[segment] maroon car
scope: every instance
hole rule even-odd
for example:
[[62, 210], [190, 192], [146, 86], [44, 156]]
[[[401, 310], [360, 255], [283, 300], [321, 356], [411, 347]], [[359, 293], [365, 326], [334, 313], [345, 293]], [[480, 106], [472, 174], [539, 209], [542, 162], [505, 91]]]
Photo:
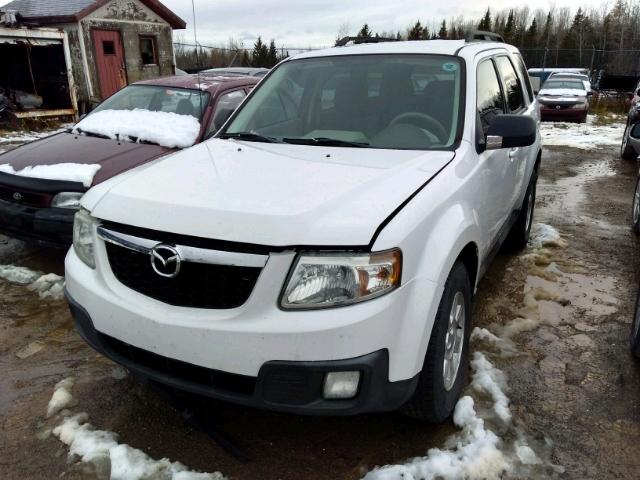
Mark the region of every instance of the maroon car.
[[[48, 246], [68, 247], [72, 241], [73, 218], [83, 194], [90, 187], [140, 165], [166, 155], [182, 147], [205, 140], [213, 135], [259, 80], [253, 77], [229, 77], [206, 75], [188, 75], [163, 78], [135, 83], [119, 91], [104, 101], [76, 126], [65, 131], [24, 145], [0, 155], [0, 233], [30, 242]], [[187, 143], [175, 144], [163, 142], [163, 132], [167, 132], [167, 118], [176, 120], [176, 128], [186, 120], [195, 126]], [[98, 169], [93, 178], [85, 181], [59, 174], [67, 166], [73, 167], [78, 165]], [[119, 118], [133, 112], [145, 119], [142, 126], [148, 134], [157, 128], [156, 135], [142, 136], [134, 123], [123, 127], [119, 122]], [[106, 134], [99, 128], [81, 128], [86, 123], [102, 123], [109, 119], [102, 126], [119, 133]], [[194, 117], [200, 124], [189, 119], [157, 113], [163, 112]], [[41, 173], [55, 170], [57, 174], [50, 177]], [[132, 132], [121, 131], [130, 128]]]

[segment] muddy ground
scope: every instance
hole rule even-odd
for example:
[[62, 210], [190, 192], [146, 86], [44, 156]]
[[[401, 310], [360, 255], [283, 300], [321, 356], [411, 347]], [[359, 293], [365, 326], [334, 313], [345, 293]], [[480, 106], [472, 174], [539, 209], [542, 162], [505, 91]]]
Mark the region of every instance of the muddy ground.
[[[479, 340], [472, 347], [491, 353], [491, 360], [508, 375], [510, 405], [518, 428], [544, 460], [564, 468], [555, 470], [560, 478], [637, 478], [640, 431], [640, 369], [628, 352], [628, 334], [638, 282], [638, 243], [630, 230], [630, 207], [637, 166], [619, 160], [613, 148], [587, 151], [555, 147], [546, 150], [540, 177], [535, 221], [550, 224], [562, 233], [564, 245], [529, 250], [519, 255], [500, 254], [482, 282], [475, 302], [475, 324], [510, 339], [512, 352], [508, 355]], [[248, 454], [249, 462], [241, 463], [204, 434], [186, 425], [180, 414], [151, 389], [140, 385], [116, 365], [90, 350], [73, 330], [71, 318], [63, 301], [42, 300], [27, 288], [0, 280], [0, 475], [2, 479], [103, 478], [106, 474], [92, 465], [69, 460], [67, 447], [47, 431], [56, 422], [44, 416], [56, 382], [71, 375], [78, 379], [74, 391], [78, 411], [87, 412], [95, 428], [118, 432], [120, 441], [141, 449], [154, 458], [169, 457], [200, 471], [220, 471], [232, 479], [357, 479], [377, 465], [400, 462], [441, 445], [457, 429], [451, 424], [436, 426], [419, 424], [394, 413], [348, 418], [312, 418], [277, 414], [217, 403], [192, 401], [197, 408], [209, 412], [209, 420]], [[63, 252], [30, 248], [16, 241], [0, 238], [0, 264], [15, 264], [46, 272], [63, 273]]]

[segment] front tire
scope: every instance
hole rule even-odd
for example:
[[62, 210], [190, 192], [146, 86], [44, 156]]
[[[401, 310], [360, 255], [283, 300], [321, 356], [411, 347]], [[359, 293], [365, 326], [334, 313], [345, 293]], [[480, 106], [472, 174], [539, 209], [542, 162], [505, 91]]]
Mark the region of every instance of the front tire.
[[457, 261], [448, 277], [436, 316], [424, 363], [415, 392], [407, 404], [400, 410], [406, 415], [419, 420], [434, 423], [442, 423], [451, 416], [464, 387], [468, 367], [469, 347], [469, 339], [471, 327], [471, 287], [468, 273], [462, 262]]
[[630, 130], [630, 126], [627, 125], [624, 132], [621, 146], [620, 155], [622, 159], [627, 160], [637, 160], [638, 155], [634, 148], [629, 141]]
[[632, 227], [635, 234], [640, 235], [640, 174], [637, 179], [634, 194], [632, 212], [632, 223], [633, 221]]
[[630, 346], [631, 352], [636, 358], [640, 358], [640, 290], [636, 299], [636, 303], [634, 311], [634, 316], [631, 328], [630, 341]]
[[514, 252], [522, 250], [526, 247], [529, 240], [535, 206], [538, 173], [536, 168], [532, 174], [531, 179], [526, 192], [524, 201], [517, 219], [511, 228], [503, 246], [504, 250]]

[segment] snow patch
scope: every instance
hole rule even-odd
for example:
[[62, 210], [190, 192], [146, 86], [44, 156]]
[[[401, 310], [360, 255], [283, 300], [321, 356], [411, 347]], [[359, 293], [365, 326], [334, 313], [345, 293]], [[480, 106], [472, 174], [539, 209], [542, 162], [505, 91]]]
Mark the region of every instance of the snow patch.
[[40, 298], [45, 299], [49, 298], [55, 300], [61, 300], [64, 296], [64, 277], [52, 273], [41, 276], [28, 286], [29, 289], [38, 293]]
[[623, 122], [618, 122], [605, 125], [594, 125], [595, 116], [589, 115], [585, 124], [579, 124], [559, 122], [544, 122], [540, 124], [540, 130], [542, 141], [545, 146], [565, 146], [584, 150], [588, 150], [599, 147], [616, 146], [620, 146], [625, 126]]
[[102, 165], [94, 164], [60, 163], [62, 164], [42, 165], [29, 166], [17, 171], [9, 164], [0, 164], [0, 172], [7, 173], [24, 177], [75, 182], [81, 183], [87, 188], [91, 186], [95, 175], [100, 169]]
[[56, 384], [54, 393], [48, 404], [47, 414], [47, 418], [51, 417], [66, 408], [74, 406], [74, 400], [72, 396], [71, 391], [75, 382], [74, 378], [66, 378]]
[[533, 248], [550, 247], [565, 247], [566, 245], [559, 232], [553, 227], [549, 225], [540, 223], [536, 223], [532, 225], [529, 243]]
[[29, 290], [37, 292], [41, 299], [61, 300], [64, 296], [64, 277], [52, 273], [44, 274], [26, 268], [12, 265], [0, 265], [0, 278], [7, 280], [7, 281], [21, 285], [27, 285]]
[[455, 408], [453, 418], [454, 424], [463, 430], [447, 441], [447, 450], [435, 448], [428, 451], [427, 456], [416, 458], [404, 465], [387, 466], [373, 470], [365, 476], [364, 480], [423, 480], [497, 479], [512, 469], [512, 464], [500, 449], [501, 441], [495, 433], [486, 427], [483, 419], [479, 417], [474, 407], [474, 399], [469, 396], [464, 396], [458, 402]]
[[504, 373], [498, 369], [480, 352], [475, 352], [470, 364], [475, 372], [470, 386], [477, 391], [486, 393], [492, 398], [494, 403], [493, 408], [496, 414], [503, 422], [508, 423], [511, 421], [512, 417], [509, 407], [509, 400], [504, 392], [506, 388], [506, 377]]
[[168, 148], [183, 148], [191, 146], [195, 143], [200, 131], [200, 123], [195, 117], [188, 115], [182, 115], [171, 112], [152, 111], [140, 109], [132, 110], [105, 110], [92, 113], [79, 122], [74, 128], [74, 134], [80, 130], [107, 136], [113, 139], [123, 139], [141, 142], [146, 141], [155, 143]]
[[[110, 479], [115, 480], [149, 480], [153, 479], [172, 480], [224, 480], [224, 476], [220, 472], [210, 473], [202, 473], [191, 471], [184, 465], [179, 462], [172, 462], [166, 458], [155, 460], [142, 451], [125, 444], [118, 443], [118, 437], [117, 433], [95, 429], [88, 421], [88, 416], [85, 412], [69, 416], [65, 416], [60, 424], [53, 429], [53, 434], [69, 447], [69, 457], [78, 458], [83, 462], [108, 462], [110, 466]], [[66, 379], [57, 384], [49, 406], [52, 415], [72, 405], [74, 401], [71, 392], [73, 384], [73, 379]]]
[[43, 138], [58, 133], [65, 131], [69, 127], [64, 127], [59, 129], [53, 130], [38, 131], [16, 132], [12, 132], [6, 131], [0, 132], [0, 144], [17, 143], [25, 143]]

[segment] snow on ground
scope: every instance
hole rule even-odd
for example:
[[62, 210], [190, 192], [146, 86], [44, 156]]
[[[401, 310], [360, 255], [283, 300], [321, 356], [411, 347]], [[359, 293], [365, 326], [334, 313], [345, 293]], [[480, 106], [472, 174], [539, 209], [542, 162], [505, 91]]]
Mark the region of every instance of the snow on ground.
[[118, 442], [118, 434], [110, 431], [98, 430], [88, 422], [88, 414], [84, 413], [72, 414], [67, 410], [61, 410], [72, 406], [75, 402], [72, 395], [73, 379], [65, 379], [57, 384], [48, 406], [48, 416], [54, 415], [60, 412], [61, 421], [53, 430], [53, 434], [69, 447], [69, 458], [83, 462], [101, 464], [108, 462], [111, 480], [221, 480], [225, 478], [220, 472], [210, 473], [202, 473], [191, 471], [184, 465], [179, 462], [172, 462], [166, 458], [158, 460], [152, 458], [140, 450]]
[[625, 127], [624, 123], [621, 121], [603, 125], [595, 125], [596, 116], [589, 115], [585, 124], [558, 122], [541, 122], [540, 129], [543, 145], [564, 146], [580, 149], [587, 150], [599, 147], [620, 146]]
[[52, 273], [48, 274], [43, 274], [24, 267], [9, 265], [0, 265], [0, 278], [20, 285], [27, 285], [28, 289], [38, 293], [41, 299], [61, 300], [64, 296], [64, 277]]
[[[426, 456], [413, 459], [403, 465], [386, 466], [369, 472], [363, 479], [367, 480], [423, 480], [496, 479], [501, 478], [504, 474], [513, 471], [516, 462], [523, 463], [515, 453], [507, 452], [504, 443], [479, 415], [475, 407], [475, 400], [470, 396], [463, 396], [454, 409], [453, 423], [462, 430], [448, 440], [444, 449], [435, 448], [428, 451]], [[494, 399], [494, 409], [506, 424], [511, 422], [511, 413], [508, 406], [508, 400], [503, 390], [505, 386], [504, 374], [499, 370], [480, 352], [476, 352], [470, 366], [473, 368], [472, 388]], [[526, 460], [532, 460], [523, 452]], [[519, 448], [527, 445], [519, 444]], [[531, 449], [533, 456], [537, 458]]]
[[0, 131], [0, 144], [15, 143], [25, 143], [49, 136], [66, 130], [69, 126], [67, 126], [54, 130], [32, 131]]
[[539, 248], [548, 246], [555, 247], [562, 247], [566, 245], [558, 231], [553, 227], [549, 225], [540, 223], [534, 223], [531, 228], [531, 232], [529, 241], [529, 245], [535, 248]]
[[92, 113], [79, 122], [74, 128], [74, 132], [80, 130], [107, 136], [114, 139], [119, 138], [133, 139], [139, 141], [149, 141], [170, 148], [184, 148], [194, 144], [200, 132], [200, 124], [196, 118], [189, 115], [182, 115], [171, 112], [152, 111], [140, 109], [132, 110], [105, 110]]
[[91, 186], [94, 176], [100, 169], [102, 165], [94, 164], [60, 163], [62, 164], [42, 165], [29, 166], [17, 171], [10, 164], [0, 164], [0, 172], [12, 174], [25, 177], [76, 182], [82, 183], [87, 188]]

